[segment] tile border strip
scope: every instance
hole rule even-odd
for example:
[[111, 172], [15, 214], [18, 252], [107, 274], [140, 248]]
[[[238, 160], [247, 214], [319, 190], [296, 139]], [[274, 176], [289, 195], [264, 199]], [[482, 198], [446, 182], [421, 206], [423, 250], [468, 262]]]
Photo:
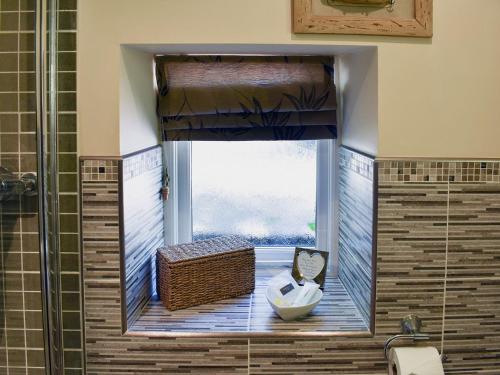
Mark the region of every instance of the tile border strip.
[[345, 168], [373, 181], [374, 177], [374, 172], [375, 158], [354, 149], [341, 145], [338, 152], [339, 158], [339, 166]]
[[379, 166], [379, 172], [378, 174], [380, 183], [445, 183], [449, 182], [454, 183], [500, 183], [500, 161], [482, 161], [424, 160], [396, 160], [377, 160], [376, 162]]
[[125, 182], [133, 178], [143, 174], [148, 171], [152, 169], [156, 168], [162, 164], [162, 149], [159, 145], [139, 151], [132, 154], [126, 155], [121, 158], [122, 168], [122, 172], [120, 176]]

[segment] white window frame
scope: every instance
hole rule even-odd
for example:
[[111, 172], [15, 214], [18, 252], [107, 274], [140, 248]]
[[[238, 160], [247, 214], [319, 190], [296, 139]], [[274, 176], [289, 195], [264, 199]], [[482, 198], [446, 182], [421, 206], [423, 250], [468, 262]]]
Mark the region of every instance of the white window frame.
[[[164, 142], [164, 164], [168, 169], [170, 180], [170, 197], [166, 204], [165, 213], [165, 244], [170, 245], [192, 241], [192, 199], [191, 170], [191, 142]], [[329, 270], [335, 274], [336, 270], [337, 248], [335, 239], [337, 235], [335, 215], [337, 211], [336, 206], [335, 176], [336, 170], [336, 140], [319, 140], [317, 145], [316, 198], [316, 248], [330, 252]], [[256, 252], [256, 262], [262, 265], [280, 265], [289, 264], [293, 258], [294, 247], [257, 247]]]

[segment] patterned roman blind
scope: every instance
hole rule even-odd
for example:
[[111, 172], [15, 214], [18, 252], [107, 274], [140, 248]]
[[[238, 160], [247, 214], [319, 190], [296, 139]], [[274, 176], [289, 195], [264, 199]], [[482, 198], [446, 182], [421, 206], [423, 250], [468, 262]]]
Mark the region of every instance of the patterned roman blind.
[[157, 109], [160, 120], [164, 140], [169, 141], [202, 140], [206, 141], [271, 140], [304, 140], [336, 138], [336, 93], [333, 77], [333, 57], [319, 56], [157, 56], [155, 60], [158, 95]]

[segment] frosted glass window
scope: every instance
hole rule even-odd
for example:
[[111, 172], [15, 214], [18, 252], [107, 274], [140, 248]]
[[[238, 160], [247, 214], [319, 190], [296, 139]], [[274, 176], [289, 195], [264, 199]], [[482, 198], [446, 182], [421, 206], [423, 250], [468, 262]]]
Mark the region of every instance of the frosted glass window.
[[205, 142], [197, 141], [192, 143], [192, 205], [193, 239], [198, 240], [220, 235], [233, 234], [239, 235], [250, 241], [257, 247], [276, 247], [315, 246], [316, 186], [316, 161], [317, 141], [261, 141], [239, 142]]

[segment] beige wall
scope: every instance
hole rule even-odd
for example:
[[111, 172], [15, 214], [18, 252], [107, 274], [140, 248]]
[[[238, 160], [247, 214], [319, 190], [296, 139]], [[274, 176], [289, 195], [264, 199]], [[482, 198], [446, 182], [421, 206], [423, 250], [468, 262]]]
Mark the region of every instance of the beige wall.
[[119, 119], [120, 129], [120, 153], [123, 155], [139, 150], [158, 143], [159, 135], [158, 121], [156, 114], [156, 93], [152, 88], [154, 87], [153, 58], [153, 54], [122, 46], [121, 53], [120, 100], [120, 115]]
[[[430, 40], [402, 38], [319, 35], [295, 35], [290, 32], [290, 0], [213, 0], [209, 1], [189, 0], [149, 0], [143, 3], [132, 0], [86, 0], [79, 3], [78, 98], [81, 154], [86, 156], [103, 155], [120, 155], [131, 148], [120, 146], [120, 83], [122, 79], [121, 44], [162, 44], [165, 51], [175, 51], [177, 44], [233, 44], [244, 45], [251, 49], [253, 45], [277, 44], [287, 46], [332, 45], [372, 45], [378, 47], [378, 133], [378, 141], [363, 139], [361, 143], [371, 142], [379, 157], [421, 157], [500, 158], [500, 107], [497, 103], [500, 96], [500, 43], [499, 0], [434, 0], [434, 38]], [[147, 146], [151, 142], [149, 138], [138, 141], [137, 147]], [[356, 145], [356, 137], [348, 142], [352, 145]], [[358, 118], [367, 118], [360, 112]]]
[[378, 155], [378, 137], [378, 81], [377, 50], [375, 47], [355, 53], [345, 54], [336, 60], [336, 66], [339, 71], [339, 77], [337, 86], [342, 94], [340, 96], [341, 118], [340, 137], [342, 144], [371, 155]]

